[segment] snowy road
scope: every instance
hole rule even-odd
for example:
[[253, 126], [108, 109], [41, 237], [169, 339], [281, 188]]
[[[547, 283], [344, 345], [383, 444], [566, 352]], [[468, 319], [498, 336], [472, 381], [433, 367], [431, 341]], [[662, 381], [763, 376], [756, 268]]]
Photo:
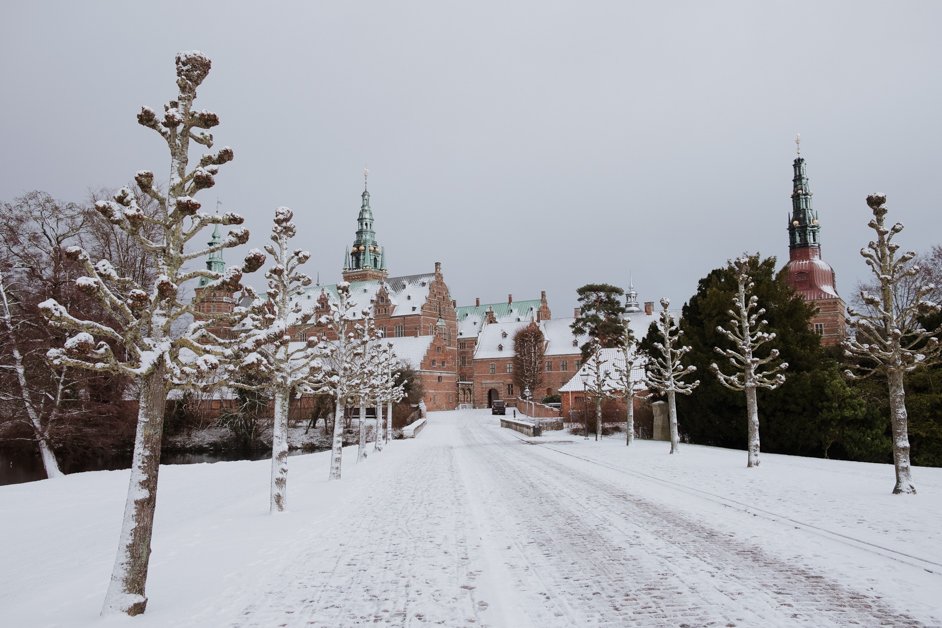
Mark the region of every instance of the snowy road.
[[[612, 472], [605, 464], [566, 454], [577, 444], [544, 436], [539, 446], [498, 427], [488, 414], [477, 412], [440, 413], [434, 417], [411, 456], [396, 461], [371, 479], [352, 486], [340, 511], [293, 544], [297, 551], [263, 568], [264, 586], [239, 592], [236, 626], [341, 626], [376, 622], [394, 625], [614, 626], [923, 625], [921, 621], [895, 610], [873, 590], [858, 592], [801, 560], [764, 549], [755, 538], [746, 514], [727, 515], [726, 524], [714, 528], [690, 509], [675, 506], [676, 499], [697, 500], [634, 474]], [[743, 522], [743, 534], [735, 531], [738, 516]], [[197, 615], [195, 625], [212, 620]], [[657, 494], [676, 492], [663, 501]]]

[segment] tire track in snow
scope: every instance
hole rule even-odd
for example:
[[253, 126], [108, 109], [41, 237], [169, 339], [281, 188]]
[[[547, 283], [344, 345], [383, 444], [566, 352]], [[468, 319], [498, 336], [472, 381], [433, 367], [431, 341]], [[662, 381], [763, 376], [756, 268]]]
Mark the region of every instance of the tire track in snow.
[[[491, 444], [508, 450], [492, 459], [509, 462], [508, 477], [536, 477], [557, 492], [560, 510], [567, 510], [566, 502], [582, 505], [581, 530], [594, 528], [609, 539], [611, 552], [629, 551], [641, 544], [643, 553], [661, 558], [659, 569], [652, 570], [650, 563], [625, 561], [623, 567], [640, 569], [645, 584], [640, 591], [627, 587], [636, 610], [616, 622], [623, 625], [677, 624], [705, 625], [783, 623], [813, 625], [921, 625], [915, 618], [898, 614], [878, 597], [856, 593], [802, 566], [789, 563], [765, 554], [760, 548], [736, 539], [733, 534], [721, 534], [679, 512], [629, 494], [625, 487], [610, 480], [603, 480], [544, 456], [532, 456], [534, 450], [493, 434]], [[611, 572], [604, 569], [593, 569], [602, 588]], [[584, 562], [594, 565], [600, 561], [590, 547]], [[600, 613], [586, 617], [589, 622], [607, 623]], [[529, 490], [539, 490], [537, 482], [525, 482]], [[572, 537], [565, 534], [560, 541], [568, 543]], [[539, 528], [531, 527], [530, 534], [539, 533]]]

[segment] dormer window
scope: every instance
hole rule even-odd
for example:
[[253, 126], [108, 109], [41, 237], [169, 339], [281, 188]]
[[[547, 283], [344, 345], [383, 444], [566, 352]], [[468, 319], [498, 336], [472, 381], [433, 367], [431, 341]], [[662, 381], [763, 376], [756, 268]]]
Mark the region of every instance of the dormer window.
[[572, 344], [573, 347], [577, 347], [578, 345], [578, 341], [577, 339], [573, 339]]
[[498, 344], [498, 351], [503, 351], [503, 344]]
[[506, 331], [502, 331], [501, 336], [503, 337], [501, 338], [506, 338], [508, 334], [507, 333]]

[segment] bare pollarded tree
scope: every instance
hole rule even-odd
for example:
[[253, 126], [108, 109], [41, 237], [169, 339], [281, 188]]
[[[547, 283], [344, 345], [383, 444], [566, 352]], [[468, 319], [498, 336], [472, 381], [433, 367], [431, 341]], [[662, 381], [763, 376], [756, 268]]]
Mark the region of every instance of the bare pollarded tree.
[[[848, 326], [854, 335], [843, 343], [846, 356], [854, 361], [853, 368], [846, 371], [848, 377], [857, 378], [879, 373], [887, 377], [896, 481], [893, 494], [915, 494], [916, 490], [911, 476], [907, 410], [905, 400], [904, 375], [909, 372], [939, 360], [941, 347], [938, 340], [942, 327], [928, 332], [919, 318], [940, 312], [940, 304], [930, 298], [936, 288], [932, 283], [915, 284], [913, 280], [920, 275], [920, 268], [912, 262], [917, 255], [910, 251], [897, 256], [899, 246], [891, 240], [904, 229], [901, 222], [887, 228], [885, 221], [887, 212], [885, 195], [875, 194], [866, 198], [873, 215], [868, 225], [877, 235], [860, 253], [875, 276], [879, 295], [863, 289], [859, 296], [864, 306], [863, 312], [848, 308]], [[905, 296], [900, 293], [905, 286]]]
[[[239, 360], [231, 361], [228, 368], [236, 387], [267, 391], [274, 400], [270, 501], [270, 512], [283, 512], [287, 505], [288, 445], [288, 421], [290, 397], [293, 390], [306, 387], [311, 379], [319, 355], [316, 336], [302, 344], [292, 343], [289, 333], [290, 325], [299, 319], [302, 313], [299, 297], [312, 282], [311, 278], [298, 269], [311, 257], [307, 251], [290, 248], [289, 241], [296, 233], [292, 210], [282, 206], [276, 210], [270, 238], [272, 242], [264, 247], [273, 263], [266, 271], [267, 289], [265, 299], [256, 299], [245, 318], [237, 328], [242, 334], [232, 354]], [[240, 381], [254, 381], [254, 385], [239, 384]], [[239, 377], [247, 374], [252, 377]]]
[[193, 108], [198, 88], [210, 71], [211, 59], [195, 51], [176, 55], [177, 97], [166, 104], [162, 118], [145, 106], [138, 115], [138, 122], [161, 136], [170, 150], [171, 177], [165, 194], [155, 187], [151, 171], [139, 171], [135, 178], [140, 191], [160, 205], [154, 216], [143, 212], [129, 189], [118, 190], [113, 200], [96, 203], [97, 212], [134, 238], [153, 258], [157, 273], [152, 286], [135, 286], [106, 259], [95, 263], [80, 246], [67, 249], [66, 254], [80, 265], [87, 275], [76, 280], [79, 289], [97, 300], [114, 324], [79, 318], [53, 298], [40, 304], [45, 315], [53, 322], [73, 332], [62, 348], [49, 351], [54, 365], [130, 376], [139, 386], [139, 411], [128, 495], [119, 546], [102, 613], [141, 614], [147, 608], [146, 585], [155, 506], [164, 413], [169, 391], [179, 387], [195, 387], [223, 367], [226, 350], [208, 328], [219, 322], [211, 318], [195, 321], [180, 336], [173, 333], [175, 323], [197, 314], [193, 303], [182, 298], [181, 291], [188, 282], [204, 278], [208, 288], [235, 293], [242, 289], [242, 274], [255, 271], [265, 262], [262, 252], [251, 251], [242, 265], [219, 272], [208, 269], [186, 270], [187, 263], [248, 241], [246, 229], [233, 230], [217, 244], [188, 252], [187, 246], [208, 224], [241, 225], [243, 218], [234, 213], [214, 214], [201, 212], [195, 193], [213, 186], [219, 167], [234, 158], [229, 147], [202, 155], [196, 167], [189, 167], [191, 141], [212, 150], [213, 136], [207, 131], [219, 123], [217, 114]]
[[333, 397], [335, 407], [329, 480], [341, 480], [344, 419], [347, 405], [356, 395], [358, 384], [358, 367], [365, 347], [358, 336], [358, 325], [354, 319], [354, 308], [350, 293], [350, 283], [341, 281], [337, 286], [337, 299], [330, 302], [328, 312], [317, 321], [333, 338], [326, 334], [322, 336], [319, 348], [321, 354], [317, 381], [315, 385], [317, 392], [327, 394]]
[[357, 462], [364, 460], [368, 457], [366, 412], [367, 404], [371, 401], [375, 401], [380, 384], [381, 373], [380, 362], [380, 346], [377, 342], [378, 336], [371, 308], [364, 308], [361, 319], [357, 325], [357, 340], [361, 349], [358, 354], [355, 385], [353, 392], [354, 397], [359, 409]]
[[583, 390], [584, 394], [592, 398], [595, 411], [595, 440], [600, 441], [602, 430], [602, 402], [612, 396], [613, 384], [613, 374], [611, 369], [606, 363], [602, 356], [602, 345], [596, 338], [589, 342], [589, 357], [584, 366]]
[[630, 446], [634, 439], [634, 402], [636, 395], [635, 386], [642, 382], [643, 378], [635, 377], [635, 371], [641, 363], [641, 359], [637, 352], [638, 344], [631, 329], [626, 322], [623, 343], [619, 349], [621, 361], [614, 364], [614, 377], [615, 387], [621, 389], [623, 398], [626, 404], [626, 446]]
[[662, 340], [653, 344], [655, 350], [646, 360], [646, 381], [651, 388], [667, 396], [669, 415], [671, 446], [670, 454], [679, 453], [679, 437], [676, 407], [676, 394], [690, 394], [700, 384], [699, 380], [692, 382], [684, 382], [683, 377], [696, 371], [696, 366], [683, 366], [682, 359], [691, 349], [689, 345], [680, 345], [680, 338], [682, 333], [669, 310], [670, 301], [666, 298], [660, 298], [662, 309], [657, 325]]
[[784, 362], [775, 363], [779, 358], [779, 350], [774, 348], [760, 358], [761, 347], [775, 339], [776, 333], [763, 331], [768, 322], [761, 318], [766, 311], [758, 306], [758, 298], [752, 293], [755, 286], [749, 275], [750, 257], [744, 256], [728, 262], [728, 269], [737, 280], [737, 294], [731, 299], [735, 307], [727, 312], [731, 318], [726, 327], [718, 326], [716, 330], [732, 343], [732, 348], [715, 347], [716, 352], [727, 359], [735, 371], [732, 375], [725, 374], [716, 363], [711, 364], [711, 369], [722, 385], [731, 390], [745, 392], [747, 411], [747, 468], [759, 466], [760, 443], [757, 388], [775, 389], [786, 381], [783, 372], [789, 365]]

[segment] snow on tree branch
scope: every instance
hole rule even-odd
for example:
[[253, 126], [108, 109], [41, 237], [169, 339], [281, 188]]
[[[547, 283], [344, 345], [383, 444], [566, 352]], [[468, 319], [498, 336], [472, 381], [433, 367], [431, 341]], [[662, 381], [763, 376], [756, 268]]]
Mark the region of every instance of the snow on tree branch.
[[[891, 240], [904, 229], [900, 222], [886, 228], [886, 196], [874, 193], [866, 198], [873, 215], [868, 225], [877, 235], [861, 253], [876, 278], [877, 296], [862, 288], [859, 295], [864, 310], [848, 309], [848, 327], [852, 334], [842, 345], [851, 367], [844, 373], [851, 378], [865, 377], [874, 373], [885, 375], [888, 381], [896, 479], [894, 493], [916, 493], [910, 471], [910, 452], [905, 401], [904, 374], [939, 360], [942, 349], [939, 342], [942, 326], [930, 331], [923, 326], [921, 318], [940, 311], [940, 305], [929, 298], [935, 287], [929, 282], [918, 285], [918, 267], [912, 263], [916, 256], [911, 250], [896, 257], [900, 247]], [[916, 281], [915, 289], [901, 292], [904, 288], [912, 288], [911, 281]]]

